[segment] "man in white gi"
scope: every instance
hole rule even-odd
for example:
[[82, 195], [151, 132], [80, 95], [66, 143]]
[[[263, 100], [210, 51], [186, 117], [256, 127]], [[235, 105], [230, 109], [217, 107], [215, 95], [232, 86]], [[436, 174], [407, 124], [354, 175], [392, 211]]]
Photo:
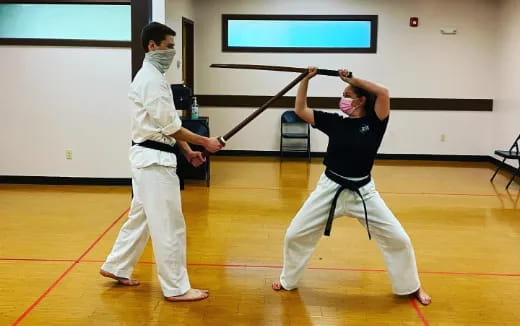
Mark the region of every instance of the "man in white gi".
[[174, 43], [175, 32], [164, 24], [152, 23], [143, 28], [141, 38], [146, 54], [142, 67], [130, 86], [129, 97], [132, 103], [132, 135], [133, 145], [130, 150], [129, 155], [132, 171], [132, 183], [134, 194], [127, 222], [122, 227], [112, 250], [100, 270], [101, 275], [114, 279], [124, 285], [135, 286], [140, 282], [130, 279], [133, 269], [151, 235], [158, 275], [165, 298], [170, 301], [189, 301], [202, 300], [208, 297], [208, 291], [191, 288], [187, 272], [185, 223], [181, 208], [180, 187], [176, 171], [176, 157], [172, 150], [173, 145], [177, 142], [188, 161], [197, 166], [203, 163], [205, 159], [200, 152], [194, 152], [187, 143], [201, 145], [211, 153], [223, 148], [215, 136], [210, 138], [197, 135], [182, 127], [175, 109], [170, 86], [164, 75], [172, 63], [175, 54]]

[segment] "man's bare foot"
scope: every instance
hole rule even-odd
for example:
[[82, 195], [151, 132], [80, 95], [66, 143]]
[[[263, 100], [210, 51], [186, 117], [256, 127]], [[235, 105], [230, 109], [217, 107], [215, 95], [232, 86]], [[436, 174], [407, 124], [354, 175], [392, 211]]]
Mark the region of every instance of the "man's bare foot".
[[429, 305], [431, 302], [431, 298], [421, 287], [415, 292], [409, 295], [411, 296], [421, 303], [423, 305]]
[[207, 290], [195, 289], [190, 289], [185, 294], [178, 296], [165, 297], [166, 301], [179, 302], [196, 301], [203, 300], [209, 297], [209, 291]]
[[283, 287], [279, 281], [274, 281], [272, 284], [272, 289], [276, 291], [287, 290], [284, 288]]
[[113, 274], [100, 269], [99, 273], [103, 276], [109, 278], [111, 278], [117, 281], [119, 282], [117, 283], [127, 286], [136, 286], [140, 284], [137, 280], [134, 280], [126, 278], [119, 277]]

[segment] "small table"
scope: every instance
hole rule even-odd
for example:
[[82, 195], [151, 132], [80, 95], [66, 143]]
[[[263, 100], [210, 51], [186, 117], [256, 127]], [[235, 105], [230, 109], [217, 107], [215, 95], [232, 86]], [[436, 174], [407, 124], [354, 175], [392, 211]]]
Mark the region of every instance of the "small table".
[[[182, 154], [177, 155], [177, 173], [179, 177], [181, 189], [184, 189], [184, 179], [191, 179], [206, 180], [206, 186], [209, 187], [210, 183], [210, 157], [206, 157], [206, 162], [198, 167], [193, 167], [185, 158]], [[209, 126], [209, 117], [201, 116], [197, 119], [191, 119], [181, 118], [182, 126], [194, 133], [202, 136], [209, 137], [210, 133]], [[203, 146], [190, 144], [190, 147], [195, 151], [205, 151]]]

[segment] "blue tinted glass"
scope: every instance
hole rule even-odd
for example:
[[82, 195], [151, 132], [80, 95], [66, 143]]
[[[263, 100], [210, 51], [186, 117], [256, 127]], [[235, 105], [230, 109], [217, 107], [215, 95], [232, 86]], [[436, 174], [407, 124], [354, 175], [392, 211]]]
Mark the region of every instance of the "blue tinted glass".
[[371, 21], [306, 21], [284, 20], [228, 20], [228, 46], [233, 47], [286, 47], [327, 48], [370, 48], [371, 34]]
[[107, 5], [61, 4], [0, 4], [0, 38], [24, 38], [47, 39], [68, 39], [91, 40], [131, 41], [131, 18], [130, 5]]

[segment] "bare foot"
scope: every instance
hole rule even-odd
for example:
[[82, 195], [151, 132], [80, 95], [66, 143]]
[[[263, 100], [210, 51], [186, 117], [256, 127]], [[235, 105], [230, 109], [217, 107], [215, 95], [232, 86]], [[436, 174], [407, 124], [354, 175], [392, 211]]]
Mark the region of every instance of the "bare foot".
[[272, 289], [276, 291], [287, 290], [284, 288], [283, 287], [279, 281], [274, 281], [272, 284]]
[[113, 274], [100, 269], [99, 273], [103, 276], [109, 278], [111, 278], [117, 281], [119, 282], [117, 283], [127, 286], [136, 286], [140, 284], [137, 280], [134, 280], [126, 278], [119, 277]]
[[421, 303], [423, 305], [429, 305], [431, 302], [431, 298], [421, 287], [415, 292], [409, 295], [411, 296]]
[[209, 291], [207, 290], [194, 289], [190, 289], [185, 294], [178, 296], [165, 297], [166, 300], [174, 302], [179, 302], [196, 301], [203, 300], [209, 297]]

